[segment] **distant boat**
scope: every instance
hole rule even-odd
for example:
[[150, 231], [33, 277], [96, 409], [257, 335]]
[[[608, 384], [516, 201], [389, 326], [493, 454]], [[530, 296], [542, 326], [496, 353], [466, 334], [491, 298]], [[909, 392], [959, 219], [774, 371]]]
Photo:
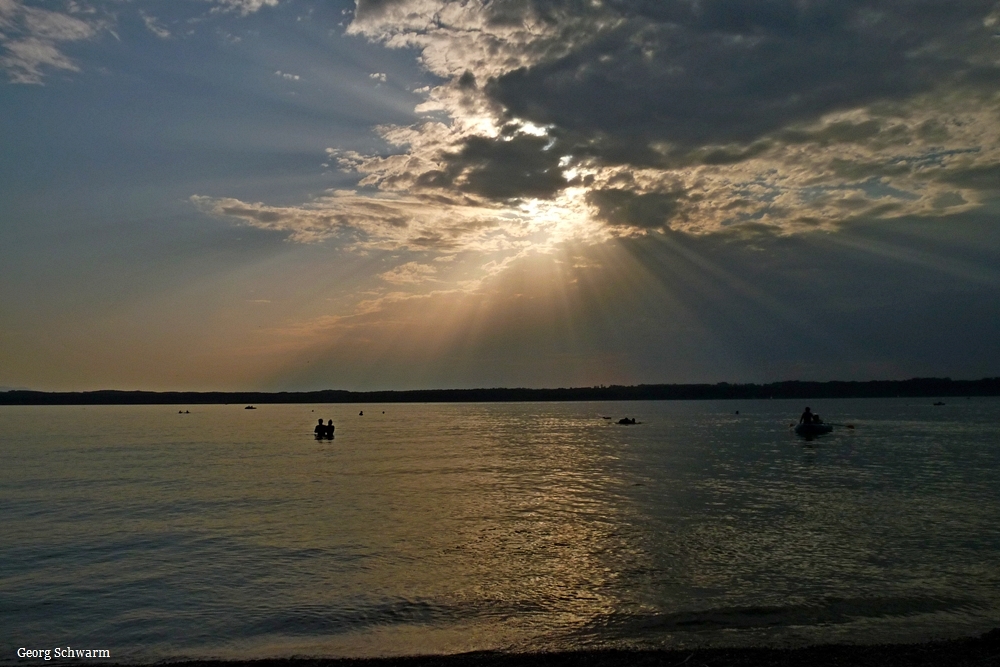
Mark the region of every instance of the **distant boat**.
[[824, 423], [802, 423], [795, 426], [794, 430], [797, 435], [807, 437], [811, 437], [832, 432], [834, 426]]
[[243, 409], [250, 410], [256, 409], [256, 407], [252, 405], [248, 405]]
[[932, 404], [935, 406], [942, 406], [946, 404], [942, 401], [938, 401]]

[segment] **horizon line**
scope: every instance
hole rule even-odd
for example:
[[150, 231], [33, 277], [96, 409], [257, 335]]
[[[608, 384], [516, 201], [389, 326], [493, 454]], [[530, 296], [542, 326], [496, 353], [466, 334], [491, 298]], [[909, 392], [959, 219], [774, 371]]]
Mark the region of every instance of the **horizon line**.
[[693, 383], [614, 385], [548, 388], [504, 387], [461, 389], [417, 389], [356, 391], [343, 389], [295, 391], [167, 391], [106, 389], [85, 391], [44, 391], [13, 389], [0, 393], [0, 405], [65, 404], [153, 404], [254, 402], [267, 403], [295, 403], [318, 402], [336, 403], [413, 402], [482, 402], [628, 400], [683, 400], [804, 398], [846, 398], [960, 396], [1000, 396], [1000, 376], [968, 380], [955, 380], [951, 378], [917, 377], [904, 380], [835, 380], [823, 381], [789, 380], [767, 383]]

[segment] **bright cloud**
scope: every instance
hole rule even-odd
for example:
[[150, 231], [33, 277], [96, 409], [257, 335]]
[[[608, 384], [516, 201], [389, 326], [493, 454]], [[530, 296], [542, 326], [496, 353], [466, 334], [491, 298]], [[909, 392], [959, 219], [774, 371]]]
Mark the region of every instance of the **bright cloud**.
[[[280, 207], [231, 199], [195, 196], [190, 199], [202, 211], [217, 216], [237, 219], [248, 226], [286, 233], [292, 241], [306, 243], [336, 238], [344, 245], [358, 249], [407, 250], [449, 253], [459, 250], [518, 253], [528, 249], [542, 250], [578, 234], [577, 224], [585, 224], [585, 214], [579, 209], [584, 203], [567, 197], [553, 202], [527, 204], [516, 208], [504, 207], [471, 197], [446, 198], [440, 195], [362, 194], [352, 191], [334, 191], [305, 205]], [[602, 231], [595, 225], [589, 232], [596, 236]]]

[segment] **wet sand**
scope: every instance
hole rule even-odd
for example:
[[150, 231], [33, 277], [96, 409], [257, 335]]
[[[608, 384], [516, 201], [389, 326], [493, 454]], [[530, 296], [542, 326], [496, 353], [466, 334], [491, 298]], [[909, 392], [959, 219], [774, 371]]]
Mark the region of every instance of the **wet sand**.
[[444, 656], [419, 656], [398, 658], [344, 659], [322, 659], [300, 658], [241, 661], [198, 661], [166, 663], [186, 667], [777, 667], [985, 667], [1000, 665], [1000, 628], [979, 637], [917, 644], [851, 645], [825, 645], [791, 649], [763, 648], [628, 651], [602, 650], [556, 653], [526, 653], [479, 652]]

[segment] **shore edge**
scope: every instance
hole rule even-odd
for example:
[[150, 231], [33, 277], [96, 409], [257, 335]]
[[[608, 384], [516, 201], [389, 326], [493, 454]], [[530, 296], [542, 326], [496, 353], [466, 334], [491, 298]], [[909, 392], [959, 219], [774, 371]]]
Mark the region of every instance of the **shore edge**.
[[[846, 644], [817, 645], [798, 648], [712, 648], [656, 650], [630, 650], [604, 649], [543, 653], [513, 653], [488, 651], [443, 655], [420, 655], [403, 657], [335, 658], [300, 657], [244, 660], [185, 660], [154, 663], [160, 667], [501, 667], [972, 667], [1000, 666], [1000, 627], [976, 637], [911, 644], [850, 645]], [[91, 667], [112, 667], [128, 663], [99, 663]]]

